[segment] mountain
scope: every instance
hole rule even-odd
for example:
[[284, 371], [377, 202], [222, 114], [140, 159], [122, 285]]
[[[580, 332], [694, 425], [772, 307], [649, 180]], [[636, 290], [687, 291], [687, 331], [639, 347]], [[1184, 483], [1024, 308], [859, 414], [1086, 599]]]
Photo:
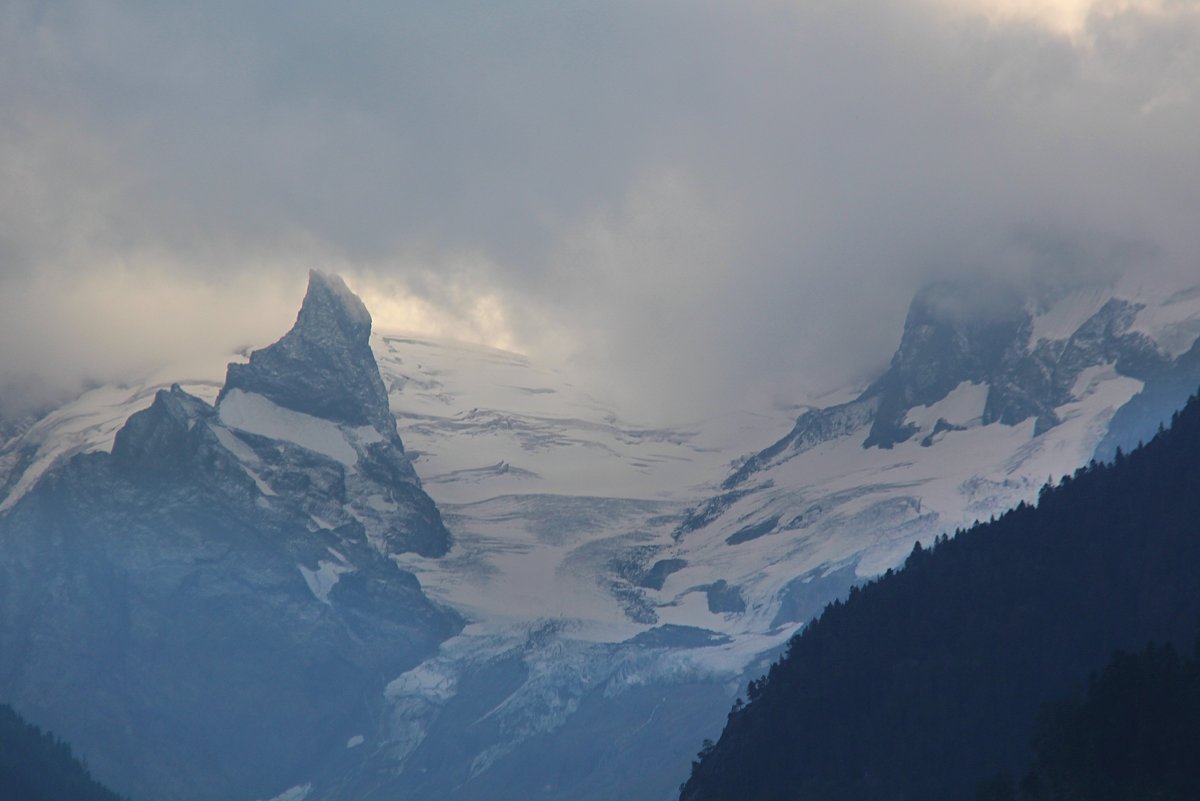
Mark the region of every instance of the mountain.
[[[361, 306], [335, 278], [315, 276], [294, 330], [277, 344], [236, 360], [224, 376], [164, 371], [136, 385], [98, 387], [49, 412], [0, 444], [0, 532], [75, 463], [123, 463], [117, 435], [164, 394], [185, 424], [218, 439], [198, 460], [209, 467], [172, 475], [176, 495], [160, 496], [155, 515], [178, 515], [213, 482], [253, 484], [254, 509], [225, 500], [213, 517], [269, 533], [285, 527], [263, 504], [297, 523], [269, 541], [296, 555], [277, 558], [278, 581], [301, 579], [298, 598], [342, 622], [349, 616], [346, 563], [389, 586], [420, 585], [409, 601], [357, 605], [353, 621], [359, 628], [393, 626], [410, 601], [445, 622], [407, 662], [381, 662], [374, 680], [360, 684], [362, 715], [330, 736], [325, 758], [298, 759], [229, 798], [321, 801], [398, 796], [415, 799], [665, 799], [673, 795], [702, 739], [719, 735], [733, 699], [779, 655], [789, 639], [831, 600], [904, 560], [914, 544], [1033, 500], [1046, 480], [1086, 464], [1102, 443], [1166, 419], [1200, 327], [1200, 293], [1122, 285], [1087, 287], [1046, 297], [959, 286], [933, 286], [915, 298], [895, 358], [874, 383], [806, 399], [808, 403], [659, 426], [637, 425], [574, 376], [505, 351], [389, 331], [369, 331]], [[120, 473], [137, 492], [148, 493], [156, 468]], [[353, 635], [351, 658], [377, 659], [379, 646]], [[38, 712], [99, 767], [86, 742]], [[290, 698], [326, 692], [319, 672]], [[1137, 426], [1116, 427], [1137, 406]], [[199, 534], [178, 553], [205, 548]], [[331, 653], [343, 645], [314, 636]], [[238, 602], [250, 605], [256, 582]]]
[[[971, 799], [980, 782], [999, 772], [1016, 773], [1031, 761], [1034, 726], [1040, 705], [1073, 692], [1117, 649], [1140, 649], [1148, 640], [1190, 647], [1200, 618], [1200, 586], [1194, 579], [1200, 559], [1200, 461], [1200, 399], [1194, 398], [1165, 433], [1111, 465], [1092, 464], [1042, 491], [1037, 507], [1024, 504], [993, 522], [981, 524], [926, 549], [917, 544], [900, 572], [890, 572], [830, 607], [789, 645], [786, 656], [749, 689], [749, 703], [735, 705], [720, 741], [703, 752], [680, 796], [684, 801], [711, 799]], [[1119, 733], [1122, 754], [1141, 734], [1132, 729]], [[1137, 704], [1153, 703], [1153, 693], [1143, 691]], [[1091, 736], [1107, 736], [1093, 726]]]
[[[711, 706], [726, 710], [736, 694], [804, 623], [847, 589], [902, 562], [912, 545], [1034, 499], [1049, 476], [1067, 474], [1091, 459], [1117, 411], [1155, 381], [1178, 370], [1200, 313], [1196, 295], [1121, 286], [1087, 287], [1049, 298], [1009, 297], [1000, 305], [976, 288], [937, 286], [916, 297], [893, 365], [871, 386], [834, 405], [804, 411], [783, 441], [739, 460], [739, 444], [768, 441], [781, 412], [648, 432], [630, 426], [563, 379], [513, 356], [464, 348], [448, 359], [442, 345], [408, 337], [387, 337], [375, 347], [404, 432], [457, 540], [450, 559], [402, 558], [435, 597], [461, 611], [473, 622], [435, 660], [393, 682], [395, 747], [380, 750], [377, 764], [402, 768], [390, 788], [421, 798], [493, 798], [512, 792], [527, 798], [667, 798], [702, 738], [721, 731]], [[915, 433], [884, 446], [869, 441], [885, 404]], [[721, 486], [711, 481], [732, 460]]]
[[787, 599], [806, 592], [813, 577], [847, 570], [855, 580], [877, 575], [903, 561], [914, 541], [972, 525], [1033, 498], [1047, 479], [1069, 473], [1094, 457], [1147, 440], [1200, 383], [1194, 348], [1200, 320], [1200, 293], [1129, 286], [1091, 286], [1040, 298], [978, 286], [934, 285], [914, 298], [895, 357], [879, 378], [843, 402], [803, 412], [785, 437], [744, 459], [710, 498], [692, 508], [674, 534], [682, 547], [731, 563], [725, 579], [749, 597], [773, 599], [765, 607], [776, 624], [805, 621], [818, 607], [792, 611]]
[[[215, 406], [177, 386], [156, 391], [148, 407], [129, 416], [112, 439], [111, 451], [81, 452], [57, 461], [21, 493], [0, 521], [0, 694], [74, 742], [101, 780], [135, 797], [196, 799], [265, 797], [377, 725], [386, 680], [417, 664], [463, 625], [457, 614], [427, 599], [414, 575], [399, 569], [389, 556], [410, 550], [435, 554], [449, 548], [449, 536], [404, 453], [368, 345], [370, 319], [337, 278], [314, 274], [296, 325], [284, 339], [234, 369]], [[352, 410], [339, 405], [348, 382], [375, 392], [356, 396]], [[305, 373], [302, 384], [280, 379], [280, 368]]]

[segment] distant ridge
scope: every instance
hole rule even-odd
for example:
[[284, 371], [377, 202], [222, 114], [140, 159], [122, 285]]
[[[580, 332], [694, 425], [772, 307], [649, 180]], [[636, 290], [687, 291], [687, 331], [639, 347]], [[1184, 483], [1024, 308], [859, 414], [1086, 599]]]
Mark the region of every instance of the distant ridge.
[[764, 680], [750, 684], [749, 703], [735, 705], [719, 742], [704, 749], [681, 793], [683, 801], [797, 799], [906, 801], [973, 798], [979, 782], [1002, 771], [1017, 774], [1029, 764], [1034, 721], [1040, 704], [1081, 689], [1089, 672], [1099, 669], [1115, 649], [1140, 650], [1149, 640], [1190, 648], [1200, 617], [1200, 403], [1193, 397], [1164, 434], [1127, 456], [1118, 451], [1114, 464], [1091, 464], [1042, 492], [1037, 507], [1023, 504], [1008, 514], [925, 548], [918, 543], [902, 570], [889, 573], [831, 606], [796, 639]]

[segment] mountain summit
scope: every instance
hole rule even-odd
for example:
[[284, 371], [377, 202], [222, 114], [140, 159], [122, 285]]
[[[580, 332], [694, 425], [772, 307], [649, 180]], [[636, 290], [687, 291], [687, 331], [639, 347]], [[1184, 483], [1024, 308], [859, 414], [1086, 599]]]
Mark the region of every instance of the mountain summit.
[[464, 625], [459, 615], [429, 600], [415, 576], [392, 561], [397, 553], [439, 556], [449, 548], [449, 535], [402, 448], [369, 343], [371, 317], [339, 279], [314, 273], [296, 324], [279, 342], [255, 353], [247, 365], [232, 365], [216, 406], [176, 385], [153, 393], [153, 401], [114, 431], [111, 449], [64, 456], [30, 484], [0, 519], [0, 695], [75, 743], [104, 782], [136, 798], [271, 798], [326, 760], [338, 763], [348, 740], [376, 742], [387, 681], [418, 665]]
[[[763, 671], [792, 633], [852, 585], [902, 563], [914, 545], [1036, 498], [1047, 476], [1069, 473], [1092, 458], [1101, 439], [1123, 448], [1150, 437], [1200, 380], [1200, 288], [1091, 286], [1047, 298], [936, 284], [914, 299], [895, 359], [871, 388], [847, 387], [789, 421], [782, 409], [734, 415], [690, 428], [637, 428], [569, 376], [509, 352], [373, 331], [370, 318], [338, 279], [316, 273], [293, 330], [229, 372], [167, 384], [98, 387], [28, 426], [0, 450], [0, 693], [77, 745], [101, 778], [140, 797], [341, 800], [394, 795], [416, 800], [667, 798], [682, 777], [703, 736], [717, 737], [740, 685]], [[398, 421], [384, 420], [375, 363]]]
[[341, 278], [314, 270], [310, 272], [308, 288], [294, 326], [283, 338], [268, 347], [254, 351], [247, 364], [230, 364], [218, 403], [231, 391], [240, 390], [261, 395], [282, 407], [332, 421], [358, 426], [370, 425], [389, 438], [396, 436], [395, 422], [388, 411], [387, 396], [370, 344], [372, 318], [361, 300], [349, 290]]

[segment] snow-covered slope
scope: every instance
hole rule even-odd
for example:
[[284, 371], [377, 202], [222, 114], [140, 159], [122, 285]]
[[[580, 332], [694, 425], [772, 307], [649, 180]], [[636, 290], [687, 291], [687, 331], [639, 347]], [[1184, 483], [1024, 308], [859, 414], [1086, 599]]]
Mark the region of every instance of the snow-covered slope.
[[[373, 792], [417, 799], [572, 798], [667, 798], [683, 777], [700, 740], [719, 731], [732, 698], [799, 626], [853, 583], [902, 562], [916, 540], [927, 540], [1036, 497], [1041, 486], [1093, 458], [1147, 437], [1200, 382], [1200, 291], [1124, 284], [1038, 298], [962, 287], [934, 286], [915, 299], [895, 357], [885, 374], [864, 391], [838, 390], [839, 404], [795, 412], [764, 409], [664, 428], [639, 427], [574, 377], [507, 352], [393, 332], [374, 332], [370, 341], [383, 385], [352, 374], [361, 387], [308, 409], [287, 400], [307, 396], [284, 357], [305, 352], [301, 342], [229, 370], [214, 429], [267, 498], [277, 489], [239, 439], [285, 442], [345, 466], [375, 464], [337, 505], [305, 511], [317, 529], [354, 518], [364, 525], [376, 549], [418, 578], [424, 594], [462, 615], [466, 626], [420, 665], [388, 679], [376, 726], [358, 733], [344, 755], [296, 779], [294, 792], [311, 800], [359, 798]], [[111, 449], [115, 430], [154, 398], [155, 381], [142, 386], [98, 388], [52, 413], [0, 448], [0, 504], [8, 510], [70, 454]], [[422, 486], [436, 502], [451, 537], [449, 551], [389, 536], [390, 485]], [[332, 558], [307, 565], [304, 579], [315, 598], [327, 597], [345, 566]], [[207, 401], [215, 400], [221, 377], [203, 375], [182, 386]], [[359, 401], [384, 392], [402, 447], [374, 406]]]
[[[540, 798], [536, 750], [522, 753], [521, 743], [581, 737], [582, 720], [597, 721], [581, 700], [598, 694], [615, 711], [631, 676], [671, 698], [690, 682], [709, 682], [705, 701], [723, 709], [743, 677], [823, 605], [857, 581], [900, 563], [914, 545], [1035, 498], [1041, 486], [1087, 462], [1108, 434], [1115, 413], [1170, 376], [1179, 385], [1191, 380], [1181, 346], [1200, 319], [1200, 293], [1154, 294], [1121, 286], [1079, 290], [1053, 299], [981, 299], [968, 288], [936, 287], [917, 298], [893, 366], [870, 389], [840, 406], [808, 410], [776, 445], [754, 451], [752, 442], [768, 440], [771, 415], [744, 419], [708, 440], [687, 430], [645, 432], [617, 423], [612, 412], [551, 372], [537, 371], [518, 358], [487, 352], [461, 352], [454, 361], [469, 368], [444, 367], [433, 343], [388, 337], [381, 361], [406, 438], [457, 540], [448, 560], [402, 559], [433, 596], [462, 611], [472, 623], [444, 647], [435, 680], [423, 670], [400, 678], [389, 688], [403, 745], [391, 753], [404, 772], [430, 769], [413, 753], [448, 754], [434, 721], [453, 714], [473, 675], [486, 674], [508, 659], [522, 665], [522, 677], [488, 714], [502, 725], [497, 741], [477, 751], [454, 785], [425, 784], [427, 796], [484, 797], [514, 778], [501, 767], [506, 759], [532, 773], [524, 792]], [[664, 745], [673, 720], [645, 718], [661, 757], [687, 761]], [[632, 756], [592, 742], [585, 747], [624, 771]], [[739, 452], [720, 487], [713, 473]], [[558, 798], [584, 791], [549, 782]], [[465, 374], [487, 381], [467, 390]], [[646, 656], [647, 641], [669, 644]]]
[[377, 334], [372, 342], [406, 446], [414, 454], [424, 482], [434, 488], [440, 503], [468, 503], [510, 494], [544, 494], [674, 500], [689, 498], [750, 444], [768, 442], [787, 418], [783, 411], [737, 412], [705, 421], [682, 421], [674, 428], [646, 428], [622, 419], [621, 412], [561, 371], [539, 367], [520, 355], [485, 347], [385, 332]]
[[974, 288], [937, 286], [914, 299], [902, 341], [889, 369], [859, 397], [839, 406], [806, 412], [783, 439], [744, 460], [709, 500], [693, 509], [677, 532], [677, 555], [690, 561], [663, 589], [669, 591], [721, 576], [748, 600], [745, 614], [724, 623], [751, 631], [802, 619], [812, 610], [798, 610], [788, 601], [814, 577], [849, 568], [858, 578], [874, 575], [901, 562], [916, 541], [955, 530], [1035, 498], [1040, 487], [1085, 464], [1105, 441], [1130, 447], [1129, 432], [1111, 425], [1119, 410], [1140, 410], [1142, 427], [1159, 425], [1200, 383], [1190, 348], [1200, 316], [1200, 293], [1152, 293], [1128, 286], [1090, 287], [1040, 302], [1019, 296], [979, 297]]
[[[103, 780], [131, 797], [181, 799], [248, 798], [277, 788], [337, 756], [339, 746], [378, 721], [387, 681], [435, 654], [437, 645], [462, 629], [462, 618], [427, 598], [415, 577], [399, 568], [392, 556], [409, 552], [435, 556], [447, 551], [450, 539], [432, 499], [425, 495], [402, 447], [369, 344], [369, 321], [338, 278], [314, 273], [297, 323], [285, 337], [232, 368], [215, 404], [176, 385], [167, 389], [95, 390], [26, 431], [6, 452], [27, 455], [16, 461], [0, 526], [0, 696], [68, 736]], [[345, 386], [365, 387], [346, 402]]]

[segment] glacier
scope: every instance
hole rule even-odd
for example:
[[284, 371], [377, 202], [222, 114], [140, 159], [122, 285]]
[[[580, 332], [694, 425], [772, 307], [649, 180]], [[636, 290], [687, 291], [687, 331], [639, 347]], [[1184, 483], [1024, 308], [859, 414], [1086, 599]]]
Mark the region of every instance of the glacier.
[[[730, 704], [806, 621], [854, 584], [902, 562], [914, 545], [1036, 498], [1042, 485], [1146, 437], [1200, 384], [1200, 289], [1111, 284], [1040, 297], [1008, 294], [972, 315], [978, 289], [937, 285], [915, 299], [894, 360], [871, 386], [837, 389], [801, 409], [765, 408], [667, 426], [638, 426], [577, 377], [498, 349], [371, 329], [369, 314], [337, 278], [317, 275], [293, 333], [218, 376], [178, 376], [173, 383], [96, 388], [44, 416], [0, 445], [0, 536], [27, 530], [29, 509], [82, 460], [123, 453], [117, 442], [138, 414], [177, 401], [187, 426], [204, 431], [222, 482], [237, 482], [239, 501], [223, 514], [268, 531], [292, 523], [278, 564], [308, 609], [366, 626], [395, 615], [388, 603], [346, 592], [346, 578], [362, 573], [404, 585], [430, 623], [421, 646], [389, 673], [367, 682], [360, 713], [331, 733], [328, 755], [272, 774], [273, 785], [244, 789], [246, 800], [303, 791], [306, 798], [493, 799], [497, 798], [662, 799], [672, 797], [702, 739], [719, 734]], [[101, 775], [109, 762], [92, 758], [87, 736], [75, 738]], [[364, 655], [380, 647], [376, 631], [356, 645]]]

